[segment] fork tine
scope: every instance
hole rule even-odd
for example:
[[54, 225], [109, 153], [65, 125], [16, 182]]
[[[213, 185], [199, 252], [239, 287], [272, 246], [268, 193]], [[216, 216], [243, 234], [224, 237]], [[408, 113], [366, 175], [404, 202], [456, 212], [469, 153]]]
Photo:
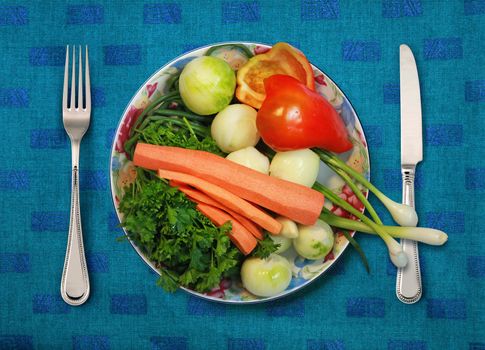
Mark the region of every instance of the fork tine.
[[68, 108], [67, 104], [68, 96], [68, 80], [69, 60], [69, 45], [66, 46], [66, 51], [65, 70], [64, 78], [63, 93], [62, 106], [63, 110]]
[[78, 101], [78, 107], [79, 109], [83, 109], [83, 83], [82, 60], [82, 52], [80, 44], [79, 47], [79, 66], [78, 85], [78, 93], [77, 97]]
[[90, 79], [89, 59], [88, 54], [88, 47], [86, 44], [85, 59], [85, 87], [85, 95], [86, 95], [85, 99], [86, 107], [85, 107], [89, 112], [91, 108], [91, 100]]
[[75, 109], [75, 100], [76, 92], [75, 94], [76, 84], [75, 70], [76, 62], [75, 47], [73, 44], [73, 55], [72, 70], [71, 89], [71, 96], [69, 109]]

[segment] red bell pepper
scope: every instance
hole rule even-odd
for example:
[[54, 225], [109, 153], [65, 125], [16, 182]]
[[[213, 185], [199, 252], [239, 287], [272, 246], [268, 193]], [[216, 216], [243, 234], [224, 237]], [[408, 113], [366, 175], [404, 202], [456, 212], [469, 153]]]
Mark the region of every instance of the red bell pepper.
[[264, 80], [266, 96], [257, 115], [257, 127], [265, 143], [275, 150], [282, 151], [316, 147], [337, 153], [341, 153], [352, 149], [353, 145], [349, 139], [347, 130], [339, 114], [329, 102], [316, 92], [311, 90], [298, 80], [288, 75], [274, 75]]

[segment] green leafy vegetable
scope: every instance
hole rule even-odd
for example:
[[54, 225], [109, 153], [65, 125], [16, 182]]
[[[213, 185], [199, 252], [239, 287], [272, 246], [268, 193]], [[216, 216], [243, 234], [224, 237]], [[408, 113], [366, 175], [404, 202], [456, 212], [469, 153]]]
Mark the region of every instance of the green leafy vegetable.
[[158, 283], [168, 291], [173, 291], [180, 285], [191, 288], [200, 292], [205, 292], [217, 285], [221, 279], [232, 273], [232, 269], [240, 263], [242, 256], [237, 248], [231, 244], [228, 234], [231, 228], [227, 223], [218, 229], [207, 218], [195, 209], [195, 204], [175, 188], [170, 187], [166, 182], [156, 178], [141, 183], [139, 179], [127, 189], [119, 207], [124, 216], [122, 224], [127, 230], [131, 239], [144, 250], [148, 258], [160, 265], [162, 273]]
[[155, 122], [148, 125], [140, 134], [140, 141], [156, 145], [180, 147], [196, 150], [202, 150], [223, 156], [225, 155], [218, 147], [213, 139], [207, 135], [199, 140], [196, 135], [193, 129], [195, 125], [190, 125], [192, 129], [185, 127], [181, 127], [174, 124], [172, 120], [165, 123], [159, 123]]
[[259, 241], [258, 244], [255, 249], [251, 254], [251, 255], [255, 257], [264, 259], [269, 257], [270, 255], [271, 254], [276, 252], [280, 246], [281, 245], [276, 243], [267, 235], [265, 235], [264, 239]]

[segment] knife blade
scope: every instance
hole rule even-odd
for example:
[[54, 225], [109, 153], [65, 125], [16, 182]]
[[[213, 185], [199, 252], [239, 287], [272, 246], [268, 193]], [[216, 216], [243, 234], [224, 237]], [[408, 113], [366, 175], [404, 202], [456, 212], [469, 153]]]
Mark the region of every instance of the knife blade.
[[[422, 123], [421, 99], [418, 73], [414, 56], [409, 46], [402, 44], [400, 47], [400, 97], [401, 119], [401, 169], [403, 180], [403, 203], [414, 207], [414, 182], [416, 165], [423, 159]], [[396, 284], [396, 294], [399, 300], [407, 304], [418, 302], [422, 295], [422, 287], [418, 248], [417, 242], [403, 239], [401, 243], [403, 250], [408, 257], [408, 264], [403, 268], [398, 268]]]
[[419, 79], [415, 59], [410, 47], [404, 44], [400, 46], [400, 95], [401, 117], [401, 165], [415, 165], [423, 159], [422, 132], [422, 122], [421, 101]]

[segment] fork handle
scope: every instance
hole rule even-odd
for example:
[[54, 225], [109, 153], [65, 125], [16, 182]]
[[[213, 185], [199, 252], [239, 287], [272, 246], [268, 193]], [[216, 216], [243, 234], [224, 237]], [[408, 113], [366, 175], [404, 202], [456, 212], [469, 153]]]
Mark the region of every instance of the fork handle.
[[[420, 300], [422, 293], [421, 273], [419, 260], [418, 245], [416, 241], [406, 239], [402, 239], [401, 242], [402, 247], [408, 258], [408, 264], [403, 268], [398, 268], [396, 286], [396, 295], [401, 302], [408, 304], [413, 304]], [[415, 166], [403, 166], [402, 170], [403, 182], [403, 203], [415, 207], [414, 194]]]
[[81, 305], [88, 299], [90, 292], [90, 286], [83, 242], [81, 221], [79, 195], [79, 143], [72, 142], [72, 176], [70, 220], [67, 245], [66, 253], [61, 284], [61, 295], [64, 301], [69, 304], [75, 306]]

